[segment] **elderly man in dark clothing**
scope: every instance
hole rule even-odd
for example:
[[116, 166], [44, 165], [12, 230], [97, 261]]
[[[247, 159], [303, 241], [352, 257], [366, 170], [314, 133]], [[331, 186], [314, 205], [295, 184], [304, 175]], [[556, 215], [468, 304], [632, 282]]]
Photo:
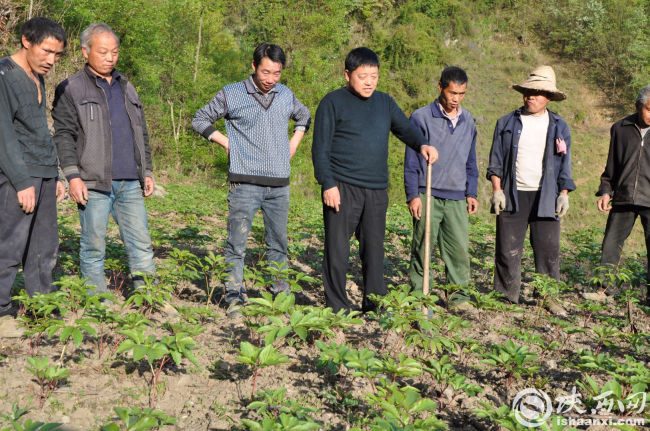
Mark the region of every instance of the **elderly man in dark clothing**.
[[62, 169], [68, 180], [70, 197], [77, 203], [81, 227], [80, 250], [81, 273], [97, 293], [108, 292], [104, 270], [105, 244], [109, 214], [118, 223], [135, 286], [145, 283], [137, 273], [153, 274], [155, 270], [146, 210], [143, 197], [151, 195], [154, 190], [150, 147], [142, 103], [133, 85], [115, 69], [119, 54], [119, 39], [105, 23], [93, 23], [80, 34], [80, 44], [87, 63], [82, 69], [57, 86], [52, 114], [55, 128], [54, 139], [58, 148]]
[[322, 188], [325, 241], [323, 275], [326, 303], [335, 313], [343, 309], [350, 310], [351, 306], [346, 291], [346, 277], [349, 254], [349, 240], [354, 232], [359, 241], [364, 285], [363, 311], [372, 311], [375, 307], [368, 297], [369, 294], [386, 295], [386, 288], [383, 276], [384, 239], [388, 196], [388, 140], [390, 132], [419, 153], [431, 164], [437, 160], [437, 151], [429, 143], [418, 128], [412, 125], [396, 103], [388, 94], [376, 91], [379, 74], [379, 59], [373, 51], [364, 47], [351, 50], [345, 61], [345, 74], [348, 86], [328, 93], [321, 101], [316, 113], [312, 151], [315, 176]]
[[[13, 55], [0, 60], [0, 220], [0, 313], [0, 317], [16, 313], [11, 304], [11, 289], [18, 270], [22, 262], [26, 291], [31, 295], [38, 293], [48, 294], [52, 288], [52, 271], [55, 265], [59, 242], [56, 209], [56, 202], [65, 196], [65, 188], [58, 180], [56, 148], [50, 134], [46, 116], [46, 97], [43, 77], [61, 56], [67, 42], [66, 34], [62, 27], [50, 19], [38, 17], [25, 22], [21, 28], [21, 48]], [[0, 337], [7, 335], [0, 331]]]
[[[650, 151], [645, 143], [650, 145], [650, 137], [646, 140], [647, 133], [650, 128], [650, 85], [641, 89], [636, 99], [636, 113], [620, 120], [611, 127], [609, 152], [605, 169], [601, 177], [600, 188], [596, 195], [600, 197], [597, 204], [600, 211], [609, 213], [602, 248], [601, 265], [614, 267], [618, 265], [625, 241], [631, 232], [637, 217], [641, 218], [648, 252], [650, 256]], [[646, 286], [646, 304], [650, 307], [650, 287]], [[611, 286], [605, 291], [609, 294], [617, 293]]]

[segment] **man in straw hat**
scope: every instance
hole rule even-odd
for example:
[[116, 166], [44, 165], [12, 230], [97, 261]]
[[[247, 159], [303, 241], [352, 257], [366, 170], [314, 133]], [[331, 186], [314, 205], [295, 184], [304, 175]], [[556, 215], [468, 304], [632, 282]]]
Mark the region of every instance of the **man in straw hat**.
[[[497, 216], [494, 288], [514, 304], [519, 302], [521, 282], [521, 258], [526, 231], [530, 225], [530, 238], [535, 260], [535, 271], [559, 280], [559, 250], [560, 218], [565, 215], [569, 207], [568, 192], [576, 189], [571, 174], [571, 137], [568, 125], [559, 115], [547, 109], [548, 101], [565, 101], [566, 95], [557, 89], [554, 71], [550, 66], [540, 66], [533, 71], [525, 82], [511, 87], [523, 95], [523, 106], [497, 120], [491, 149], [487, 177], [492, 183], [493, 189], [492, 206]], [[552, 297], [545, 304], [552, 313], [561, 315], [567, 313]]]
[[[609, 212], [602, 248], [601, 266], [616, 266], [619, 262], [623, 246], [633, 227], [637, 217], [641, 218], [646, 240], [646, 246], [650, 254], [650, 170], [650, 152], [647, 148], [650, 143], [650, 137], [647, 133], [650, 128], [650, 85], [640, 90], [635, 102], [637, 112], [618, 121], [612, 126], [609, 152], [605, 169], [601, 177], [600, 188], [596, 195], [600, 197], [598, 201], [598, 207], [601, 212]], [[650, 287], [647, 287], [646, 298], [646, 305], [650, 306]], [[611, 286], [605, 291], [610, 295], [617, 293]], [[612, 206], [608, 206], [611, 200]]]

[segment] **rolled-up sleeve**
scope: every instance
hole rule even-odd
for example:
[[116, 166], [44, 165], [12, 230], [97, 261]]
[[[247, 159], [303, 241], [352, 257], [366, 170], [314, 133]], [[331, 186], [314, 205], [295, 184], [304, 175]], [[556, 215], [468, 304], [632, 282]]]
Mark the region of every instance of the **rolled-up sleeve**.
[[212, 125], [218, 120], [227, 115], [228, 111], [225, 93], [222, 89], [216, 94], [210, 102], [196, 112], [192, 122], [193, 129], [204, 137], [209, 140], [213, 133], [218, 130]]
[[293, 109], [291, 117], [295, 122], [294, 131], [302, 131], [306, 132], [309, 128], [311, 123], [311, 115], [308, 108], [298, 100], [294, 94], [293, 99]]

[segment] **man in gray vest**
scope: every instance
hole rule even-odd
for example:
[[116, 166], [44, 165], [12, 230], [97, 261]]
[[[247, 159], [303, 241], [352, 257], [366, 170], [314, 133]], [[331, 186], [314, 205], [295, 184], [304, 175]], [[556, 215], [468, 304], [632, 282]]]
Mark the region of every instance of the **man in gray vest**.
[[[61, 56], [67, 41], [66, 34], [60, 25], [47, 18], [37, 17], [24, 23], [21, 28], [21, 48], [13, 55], [0, 60], [0, 221], [0, 311], [0, 317], [16, 314], [11, 305], [11, 289], [19, 268], [22, 262], [25, 288], [29, 295], [37, 293], [49, 293], [52, 288], [52, 271], [55, 266], [59, 240], [57, 223], [56, 202], [65, 196], [65, 188], [58, 180], [56, 148], [50, 134], [46, 116], [46, 97], [43, 77]], [[8, 335], [4, 326], [0, 330], [0, 337]]]
[[[245, 300], [245, 289], [243, 285], [243, 267], [247, 240], [255, 214], [261, 207], [264, 218], [268, 261], [278, 264], [287, 263], [287, 227], [289, 200], [290, 161], [310, 124], [311, 118], [309, 111], [294, 95], [290, 89], [279, 83], [285, 63], [285, 54], [279, 46], [263, 43], [256, 48], [252, 62], [253, 74], [244, 81], [224, 86], [205, 107], [197, 111], [193, 120], [193, 129], [210, 141], [218, 143], [226, 150], [230, 160], [228, 178], [230, 182], [228, 230], [225, 263], [230, 264], [226, 286], [227, 317], [239, 318], [241, 306]], [[212, 123], [225, 117], [227, 137], [217, 130]], [[290, 119], [295, 121], [294, 134], [290, 140], [287, 132]], [[288, 285], [278, 283], [273, 288], [274, 294], [288, 289]]]
[[69, 194], [78, 207], [81, 228], [80, 249], [81, 272], [91, 286], [96, 286], [96, 293], [108, 292], [104, 270], [105, 244], [109, 214], [117, 222], [126, 251], [135, 287], [144, 283], [135, 273], [154, 274], [155, 268], [143, 196], [150, 196], [154, 189], [150, 147], [142, 103], [133, 85], [115, 69], [119, 54], [119, 39], [106, 24], [93, 23], [80, 34], [80, 44], [87, 63], [84, 68], [57, 86], [52, 113], [55, 129], [54, 140], [57, 146], [61, 165], [69, 184]]
[[[439, 250], [445, 265], [447, 283], [462, 286], [468, 286], [470, 270], [468, 222], [468, 214], [475, 214], [478, 208], [477, 194], [478, 172], [475, 149], [477, 132], [472, 115], [460, 106], [466, 92], [468, 77], [462, 68], [451, 66], [443, 70], [438, 86], [440, 96], [432, 103], [415, 111], [409, 120], [420, 129], [431, 145], [437, 149], [439, 158], [431, 178], [431, 240], [433, 245], [438, 240]], [[414, 290], [422, 292], [423, 280], [425, 223], [422, 218], [425, 199], [427, 161], [410, 147], [406, 147], [404, 167], [404, 181], [408, 204], [414, 226], [409, 276]], [[450, 302], [460, 309], [471, 309], [467, 295], [459, 293]], [[432, 270], [430, 281], [433, 282]]]

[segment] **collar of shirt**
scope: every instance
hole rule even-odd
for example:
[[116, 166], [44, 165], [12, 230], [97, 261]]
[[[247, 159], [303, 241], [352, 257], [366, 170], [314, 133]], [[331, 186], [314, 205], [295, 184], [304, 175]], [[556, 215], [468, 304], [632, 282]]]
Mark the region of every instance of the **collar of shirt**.
[[[94, 72], [89, 68], [88, 64], [84, 66], [89, 74], [97, 80], [100, 81], [100, 80], [107, 81], [105, 78], [99, 75]], [[111, 83], [113, 86], [113, 82], [117, 82], [121, 78], [121, 74], [115, 69], [111, 70], [111, 75], [113, 79]]]
[[452, 117], [447, 113], [441, 105], [438, 98], [435, 101], [436, 106], [443, 116], [454, 122], [455, 124], [460, 117], [462, 113], [462, 109], [459, 104], [456, 115]]
[[247, 80], [245, 81], [245, 85], [248, 93], [257, 93], [263, 96], [267, 96], [271, 93], [276, 93], [277, 91], [275, 85], [269, 90], [267, 94], [264, 94], [256, 85], [253, 78], [254, 74], [251, 74]]

